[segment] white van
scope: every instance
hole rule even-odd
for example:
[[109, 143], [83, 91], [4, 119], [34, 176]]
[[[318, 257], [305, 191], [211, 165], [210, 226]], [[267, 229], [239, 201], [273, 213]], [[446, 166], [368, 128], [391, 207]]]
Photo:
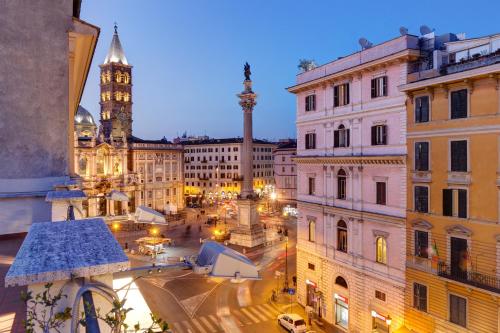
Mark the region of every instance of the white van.
[[278, 317], [278, 324], [280, 325], [292, 333], [305, 333], [307, 330], [306, 324], [303, 318], [297, 314], [280, 314]]

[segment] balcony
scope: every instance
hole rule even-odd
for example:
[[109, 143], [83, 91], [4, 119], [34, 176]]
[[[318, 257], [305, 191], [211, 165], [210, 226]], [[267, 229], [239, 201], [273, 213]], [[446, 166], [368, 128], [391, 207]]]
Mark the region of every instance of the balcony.
[[461, 270], [454, 271], [446, 264], [441, 261], [438, 265], [438, 269], [437, 274], [442, 277], [448, 279], [466, 284], [479, 288], [500, 294], [500, 278], [493, 276], [471, 271], [459, 271]]
[[235, 181], [243, 181], [243, 176], [239, 176], [237, 177], [233, 177], [232, 180]]
[[442, 75], [457, 73], [476, 68], [495, 64], [500, 62], [500, 49], [494, 52], [486, 55], [475, 54], [471, 56], [467, 59], [456, 63], [451, 63], [447, 65], [442, 66], [440, 70]]

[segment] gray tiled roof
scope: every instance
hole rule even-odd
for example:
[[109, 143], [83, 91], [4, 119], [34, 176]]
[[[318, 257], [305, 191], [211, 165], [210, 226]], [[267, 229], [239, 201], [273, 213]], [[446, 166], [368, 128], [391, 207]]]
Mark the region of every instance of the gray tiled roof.
[[46, 201], [50, 202], [55, 201], [63, 201], [73, 199], [85, 199], [86, 197], [85, 193], [81, 190], [60, 190], [58, 191], [50, 191], [48, 192], [46, 197]]
[[51, 222], [33, 223], [16, 257], [5, 278], [5, 286], [24, 285], [69, 279], [73, 277], [86, 277], [117, 272], [130, 268], [128, 259], [102, 219], [95, 219], [77, 220], [69, 222]]

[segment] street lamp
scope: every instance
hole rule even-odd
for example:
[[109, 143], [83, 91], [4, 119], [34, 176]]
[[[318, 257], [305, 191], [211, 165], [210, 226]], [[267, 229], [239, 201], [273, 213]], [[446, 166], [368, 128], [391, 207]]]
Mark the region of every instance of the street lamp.
[[151, 229], [151, 233], [153, 236], [153, 257], [156, 258], [157, 252], [156, 254], [157, 250], [156, 237], [157, 236], [159, 232], [158, 228], [154, 227]]
[[288, 283], [288, 236], [286, 236], [285, 239], [285, 276], [284, 287], [284, 291], [288, 291], [289, 288]]
[[274, 214], [274, 202], [276, 201], [277, 197], [277, 196], [276, 192], [272, 192], [270, 195], [271, 200], [273, 204], [272, 204], [273, 212]]

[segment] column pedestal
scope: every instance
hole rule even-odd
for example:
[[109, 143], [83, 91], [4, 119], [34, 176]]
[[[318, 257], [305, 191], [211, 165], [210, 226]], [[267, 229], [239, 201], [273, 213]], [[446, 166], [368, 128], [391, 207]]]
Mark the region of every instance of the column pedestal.
[[229, 242], [231, 244], [237, 245], [250, 248], [258, 246], [264, 243], [265, 239], [263, 228], [259, 221], [259, 216], [257, 210], [257, 203], [251, 199], [239, 199], [237, 202], [239, 213], [239, 219], [237, 227], [231, 231], [231, 236]]

